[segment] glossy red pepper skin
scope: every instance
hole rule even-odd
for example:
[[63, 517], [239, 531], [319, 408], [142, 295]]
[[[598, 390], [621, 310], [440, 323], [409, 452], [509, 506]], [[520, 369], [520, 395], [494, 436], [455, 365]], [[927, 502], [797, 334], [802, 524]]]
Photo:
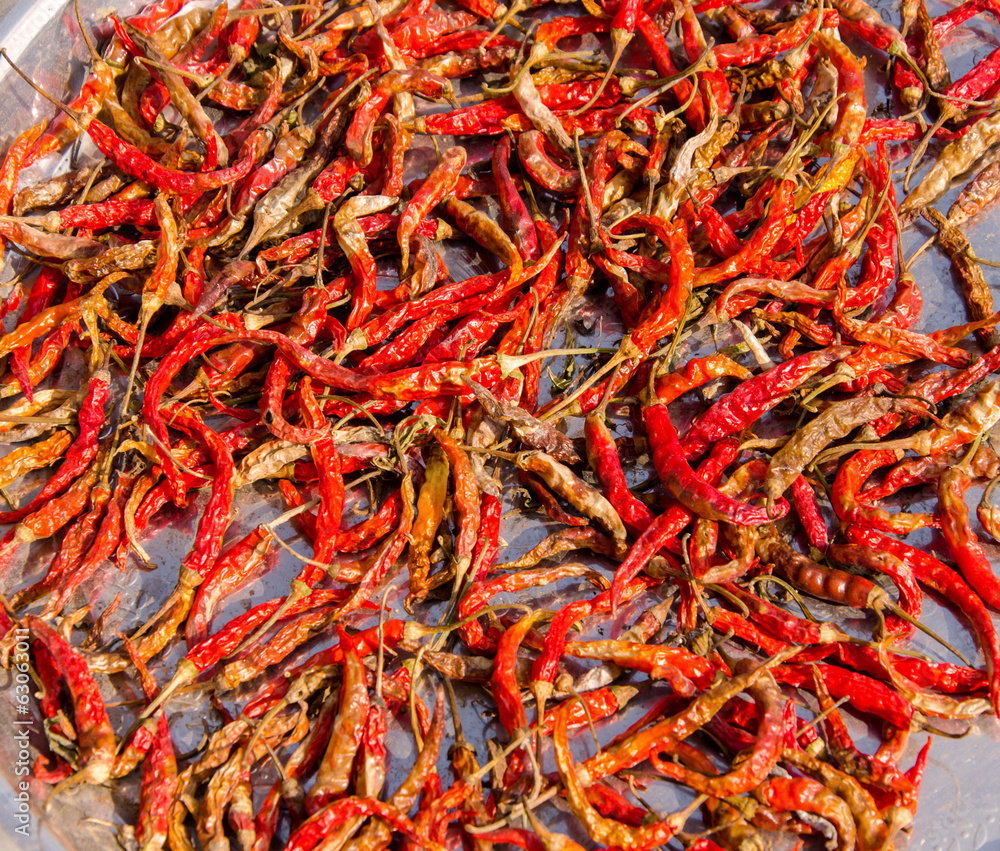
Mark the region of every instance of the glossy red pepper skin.
[[847, 527], [848, 539], [893, 554], [913, 570], [918, 582], [945, 597], [969, 625], [977, 642], [985, 656], [987, 673], [990, 683], [991, 702], [995, 708], [1000, 704], [1000, 678], [997, 673], [1000, 669], [1000, 638], [984, 603], [956, 571], [924, 552], [871, 529], [856, 525]]
[[686, 457], [696, 456], [717, 440], [732, 434], [752, 423], [786, 397], [803, 381], [850, 354], [851, 348], [844, 346], [834, 346], [803, 355], [781, 364], [744, 382], [696, 418], [682, 441]]
[[74, 723], [79, 756], [73, 782], [101, 784], [110, 778], [115, 751], [115, 737], [102, 697], [83, 657], [74, 649], [50, 626], [38, 618], [28, 615], [26, 625], [35, 639], [45, 646], [55, 668], [65, 683], [71, 697], [74, 711]]
[[787, 504], [776, 506], [777, 510], [773, 516], [769, 516], [765, 509], [738, 502], [719, 491], [698, 477], [684, 459], [685, 452], [678, 438], [666, 406], [661, 404], [647, 406], [644, 411], [646, 430], [651, 442], [654, 463], [662, 481], [673, 497], [700, 516], [710, 519], [730, 522], [740, 525], [755, 525], [766, 524], [788, 512]]

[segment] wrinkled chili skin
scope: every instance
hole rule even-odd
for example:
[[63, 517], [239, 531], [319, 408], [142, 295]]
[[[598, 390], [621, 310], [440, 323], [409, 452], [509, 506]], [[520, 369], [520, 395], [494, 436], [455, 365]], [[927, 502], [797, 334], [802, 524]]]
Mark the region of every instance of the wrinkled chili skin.
[[26, 624], [33, 636], [46, 647], [55, 666], [64, 681], [72, 699], [79, 757], [79, 770], [76, 776], [81, 782], [102, 783], [109, 779], [115, 752], [115, 738], [103, 700], [84, 659], [51, 627], [43, 621], [33, 616], [28, 616]]
[[[19, 275], [4, 292], [0, 426], [2, 519], [15, 524], [0, 541], [0, 660], [6, 665], [25, 626], [51, 753], [34, 771], [48, 783], [113, 782], [140, 767], [138, 849], [268, 851], [279, 835], [292, 851], [410, 849], [509, 842], [532, 851], [580, 847], [543, 823], [555, 796], [594, 844], [640, 850], [677, 840], [697, 851], [758, 846], [759, 831], [830, 832], [842, 848], [881, 849], [912, 823], [927, 749], [908, 772], [899, 768], [911, 729], [1000, 708], [1000, 644], [991, 616], [1000, 588], [964, 501], [974, 481], [997, 476], [1000, 460], [982, 437], [1000, 420], [999, 356], [997, 320], [982, 264], [960, 229], [997, 199], [997, 50], [960, 77], [940, 41], [1000, 18], [996, 0], [970, 0], [933, 19], [917, 0], [901, 3], [902, 32], [863, 0], [836, 0], [822, 9], [628, 0], [553, 15], [542, 4], [465, 0], [446, 12], [429, 0], [382, 0], [327, 12], [242, 0], [232, 11], [159, 0], [127, 20], [113, 19], [102, 55], [84, 37], [91, 67], [66, 116], [14, 136], [0, 167], [0, 234]], [[939, 233], [922, 249], [949, 256], [974, 322], [939, 328], [899, 247], [899, 228], [922, 214]], [[955, 609], [986, 658], [985, 669], [911, 656], [901, 646], [929, 588]], [[108, 587], [144, 580], [164, 532], [187, 538], [172, 592], [149, 612], [105, 604]], [[487, 767], [453, 721], [455, 746], [441, 762], [451, 714], [440, 678], [457, 680], [501, 737]], [[32, 187], [30, 165], [86, 133], [105, 161]], [[620, 783], [651, 785], [658, 777], [709, 797], [665, 818], [636, 805]], [[164, 705], [182, 695], [205, 711], [208, 734], [178, 756]], [[921, 157], [932, 138], [937, 162], [898, 207], [891, 178], [901, 153]], [[880, 74], [920, 116], [870, 115], [865, 85]], [[871, 756], [854, 744], [838, 703], [882, 725]], [[934, 528], [956, 569], [895, 538]], [[284, 595], [258, 603], [258, 578], [298, 562]], [[980, 172], [947, 216], [927, 209], [961, 174]], [[805, 611], [810, 597], [876, 616], [816, 621]], [[899, 509], [903, 489], [923, 486], [934, 508]], [[133, 697], [105, 711], [102, 673]], [[776, 585], [803, 597], [803, 616], [772, 600]], [[542, 506], [516, 517], [517, 477]], [[188, 650], [153, 664], [183, 628]], [[21, 586], [23, 560], [53, 557]], [[979, 514], [988, 533], [1000, 528], [988, 498]], [[604, 67], [567, 51], [605, 49]], [[644, 705], [621, 731], [622, 712], [637, 695]], [[287, 510], [256, 511], [279, 489]]]
[[450, 467], [446, 452], [438, 443], [428, 449], [424, 483], [419, 492], [409, 554], [410, 594], [413, 599], [419, 599], [426, 594], [431, 565], [430, 556], [435, 534], [442, 521]]
[[643, 531], [653, 519], [653, 515], [649, 508], [629, 491], [613, 436], [606, 424], [603, 412], [595, 411], [587, 415], [585, 422], [585, 434], [587, 442], [587, 455], [590, 466], [597, 476], [606, 497], [629, 529], [634, 533]]
[[684, 451], [665, 405], [658, 404], [647, 407], [644, 412], [646, 430], [652, 444], [654, 464], [661, 479], [673, 497], [700, 516], [714, 520], [723, 520], [740, 525], [757, 525], [769, 522], [787, 513], [787, 503], [776, 506], [773, 516], [763, 509], [750, 506], [732, 499], [696, 476], [684, 458]]
[[319, 765], [316, 782], [306, 798], [306, 810], [312, 815], [347, 790], [350, 780], [350, 770], [361, 736], [361, 730], [368, 712], [369, 702], [362, 661], [356, 649], [349, 642], [344, 657], [344, 681], [341, 697], [340, 709], [334, 723], [327, 749]]
[[970, 523], [968, 508], [965, 501], [965, 493], [972, 483], [962, 466], [955, 466], [943, 472], [939, 480], [939, 500], [942, 510], [942, 533], [965, 580], [980, 596], [986, 604], [995, 609], [1000, 605], [1000, 584], [986, 555]]
[[177, 767], [166, 714], [161, 714], [158, 719], [154, 741], [149, 753], [143, 763], [139, 815], [136, 825], [136, 839], [141, 848], [155, 849], [162, 848], [167, 839], [169, 812], [169, 806], [172, 801], [177, 782]]
[[796, 386], [822, 369], [846, 357], [852, 351], [847, 347], [835, 346], [807, 354], [781, 364], [744, 382], [733, 392], [724, 397], [696, 419], [683, 439], [683, 445], [687, 458], [701, 453], [716, 440], [729, 435], [750, 424], [785, 398]]

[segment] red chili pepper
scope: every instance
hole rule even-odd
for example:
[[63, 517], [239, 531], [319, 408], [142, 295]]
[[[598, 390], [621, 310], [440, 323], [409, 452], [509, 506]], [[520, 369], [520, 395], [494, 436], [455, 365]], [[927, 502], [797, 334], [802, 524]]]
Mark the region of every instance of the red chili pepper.
[[135, 831], [136, 841], [143, 847], [156, 848], [166, 844], [169, 824], [169, 812], [177, 785], [177, 767], [169, 728], [166, 715], [161, 713], [157, 720], [156, 733], [151, 747], [143, 763], [139, 811]]
[[510, 159], [512, 148], [510, 136], [503, 136], [494, 150], [492, 161], [493, 176], [499, 191], [498, 197], [506, 230], [511, 234], [517, 248], [522, 257], [535, 261], [541, 257], [541, 253], [535, 227], [530, 214], [510, 173]]
[[340, 709], [333, 725], [329, 742], [318, 768], [316, 781], [306, 798], [307, 813], [314, 814], [335, 798], [343, 794], [349, 788], [352, 765], [361, 740], [361, 734], [369, 709], [369, 702], [363, 662], [357, 651], [341, 632], [341, 646], [346, 646], [344, 657], [344, 680], [341, 692]]
[[223, 552], [198, 588], [185, 624], [185, 635], [188, 646], [193, 647], [207, 638], [213, 611], [218, 602], [225, 596], [234, 593], [249, 580], [259, 575], [266, 566], [266, 562], [275, 542], [271, 533], [265, 527], [259, 526]]
[[842, 522], [856, 524], [883, 531], [899, 534], [907, 534], [916, 529], [936, 525], [935, 517], [925, 514], [912, 514], [901, 512], [893, 514], [874, 506], [861, 504], [857, 497], [865, 482], [877, 468], [893, 463], [896, 459], [895, 454], [888, 450], [875, 451], [864, 450], [855, 454], [842, 465], [833, 484], [831, 497], [835, 511]]
[[92, 576], [110, 556], [118, 544], [122, 532], [124, 508], [130, 494], [135, 477], [133, 474], [120, 474], [114, 488], [112, 496], [92, 542], [84, 556], [61, 581], [59, 586], [47, 603], [40, 617], [44, 619], [48, 619], [59, 613], [79, 586]]
[[652, 447], [654, 463], [662, 482], [673, 497], [698, 516], [714, 520], [723, 520], [740, 525], [756, 525], [769, 523], [788, 512], [788, 504], [776, 504], [777, 511], [771, 517], [766, 510], [741, 503], [727, 496], [698, 477], [684, 459], [685, 454], [672, 423], [667, 407], [661, 404], [647, 406], [644, 411], [646, 429]]
[[812, 686], [814, 668], [820, 672], [832, 696], [837, 700], [848, 696], [850, 705], [858, 711], [875, 716], [896, 726], [908, 727], [914, 708], [893, 690], [879, 682], [837, 666], [821, 664], [813, 666], [809, 665], [786, 664], [773, 669], [772, 673], [778, 682], [810, 690]]
[[[670, 51], [663, 33], [650, 14], [642, 10], [638, 16], [637, 27], [650, 53], [655, 68], [662, 77], [673, 77], [678, 75], [679, 71], [673, 61]], [[707, 125], [707, 110], [702, 96], [688, 80], [679, 80], [672, 90], [679, 105], [691, 104], [686, 109], [685, 116], [688, 123], [696, 133], [702, 132]]]
[[39, 618], [29, 615], [25, 622], [32, 635], [45, 647], [54, 666], [64, 681], [73, 705], [76, 742], [79, 753], [76, 771], [71, 778], [62, 782], [61, 787], [83, 783], [101, 784], [109, 780], [115, 753], [115, 738], [102, 697], [83, 657], [75, 650], [51, 627]]
[[[261, 420], [277, 438], [308, 444], [322, 436], [323, 432], [311, 427], [292, 426], [284, 418], [282, 405], [292, 371], [292, 364], [286, 357], [279, 355], [269, 368], [260, 403]], [[327, 312], [330, 296], [324, 289], [312, 287], [303, 296], [302, 304], [292, 321], [287, 332], [288, 338], [301, 345], [308, 345], [315, 341], [327, 317]]]
[[472, 584], [459, 601], [458, 611], [459, 619], [466, 622], [458, 628], [462, 640], [471, 650], [495, 651], [495, 640], [488, 640], [477, 620], [468, 620], [469, 616], [480, 610], [495, 594], [543, 586], [570, 576], [580, 576], [585, 572], [578, 564], [531, 570], [525, 570], [488, 579], [479, 580]]
[[696, 456], [717, 440], [732, 434], [752, 423], [783, 400], [799, 385], [808, 378], [850, 354], [851, 350], [844, 346], [833, 346], [822, 350], [805, 354], [777, 366], [744, 382], [731, 393], [723, 397], [705, 412], [697, 417], [682, 441], [686, 458]]
[[632, 495], [626, 482], [618, 452], [613, 436], [605, 423], [603, 411], [593, 411], [585, 419], [585, 434], [587, 441], [587, 453], [590, 466], [597, 476], [605, 495], [628, 528], [634, 533], [640, 533], [647, 528], [654, 518], [652, 511], [642, 502]]
[[817, 815], [832, 824], [838, 837], [838, 848], [854, 848], [857, 840], [857, 829], [851, 810], [843, 799], [829, 790], [820, 782], [807, 777], [796, 778], [774, 777], [764, 782], [755, 792], [758, 799], [778, 812], [802, 811]]
[[[612, 597], [608, 590], [589, 600], [575, 601], [564, 605], [554, 617], [547, 632], [541, 653], [532, 665], [531, 680], [531, 688], [539, 703], [540, 711], [544, 710], [544, 704], [551, 694], [559, 663], [565, 651], [568, 632], [572, 625], [582, 618], [611, 611]], [[637, 578], [628, 582], [621, 594], [622, 599], [629, 599], [640, 594], [657, 581], [645, 578]]]
[[425, 218], [429, 211], [453, 191], [460, 175], [465, 166], [467, 158], [465, 149], [459, 146], [455, 146], [446, 150], [437, 164], [408, 203], [400, 219], [397, 234], [397, 239], [401, 253], [400, 274], [404, 276], [407, 271], [410, 247], [410, 239], [418, 223]]
[[829, 539], [827, 527], [818, 506], [813, 488], [801, 474], [793, 483], [791, 489], [794, 505], [808, 537], [810, 544], [824, 554], [829, 545]]
[[965, 580], [976, 591], [986, 604], [995, 609], [1000, 607], [1000, 583], [970, 523], [969, 512], [964, 496], [971, 483], [971, 479], [961, 464], [943, 471], [938, 484], [939, 511], [942, 533]]
[[404, 71], [391, 70], [382, 76], [374, 87], [370, 96], [354, 114], [346, 134], [345, 145], [355, 162], [363, 166], [371, 162], [373, 156], [371, 139], [375, 123], [385, 106], [393, 95], [403, 92], [418, 92], [430, 98], [450, 97], [452, 90], [450, 81], [419, 68], [411, 68]]
[[105, 422], [104, 408], [109, 396], [110, 373], [105, 369], [100, 369], [91, 376], [88, 386], [88, 391], [78, 414], [79, 434], [67, 451], [63, 461], [56, 473], [45, 484], [40, 492], [27, 504], [13, 511], [0, 513], [0, 522], [17, 522], [41, 508], [50, 500], [64, 491], [88, 468], [98, 451], [98, 439]]
[[[321, 563], [328, 563], [333, 553], [337, 535], [340, 531], [345, 500], [345, 492], [340, 457], [335, 445], [332, 433], [328, 427], [324, 416], [312, 390], [310, 378], [306, 377], [299, 384], [299, 396], [303, 415], [310, 428], [322, 430], [322, 437], [312, 442], [310, 448], [311, 454], [319, 474], [320, 505], [317, 512], [315, 551], [315, 559]], [[312, 587], [323, 574], [323, 569], [311, 564], [304, 568], [297, 580]]]

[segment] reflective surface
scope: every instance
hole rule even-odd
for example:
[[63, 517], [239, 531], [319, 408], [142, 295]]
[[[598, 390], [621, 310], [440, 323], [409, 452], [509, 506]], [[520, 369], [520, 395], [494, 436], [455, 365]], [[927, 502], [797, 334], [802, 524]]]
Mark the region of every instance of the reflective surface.
[[[898, 846], [961, 851], [1000, 850], [1000, 783], [996, 779], [1000, 758], [1000, 724], [993, 718], [979, 720], [964, 739], [936, 738], [932, 746], [915, 828], [909, 840], [901, 836]], [[15, 713], [5, 672], [0, 688], [0, 848], [94, 851], [112, 846], [114, 826], [134, 819], [139, 773], [107, 789], [85, 787], [60, 796], [46, 813], [41, 809], [49, 787], [32, 780], [29, 790], [32, 808], [28, 837], [16, 834], [14, 785], [18, 754], [14, 734]], [[72, 6], [57, 0], [24, 1], [9, 11], [0, 23], [0, 43], [37, 82], [58, 96], [78, 86], [83, 74], [81, 41], [73, 36]], [[108, 624], [105, 638], [132, 628], [159, 605], [175, 582], [176, 568], [188, 546], [201, 503], [195, 499], [187, 511], [161, 514], [147, 547], [159, 569], [143, 573], [132, 564], [127, 573], [109, 572], [115, 582], [86, 588], [87, 601], [99, 614], [121, 590], [124, 604]], [[929, 254], [914, 269], [924, 293], [924, 318], [919, 328], [937, 329], [966, 319], [945, 259]], [[3, 148], [22, 129], [52, 110], [4, 65], [0, 70]], [[217, 624], [263, 600], [285, 591], [298, 566], [284, 553], [266, 578], [216, 614]], [[179, 753], [194, 747], [204, 731], [203, 698], [197, 694], [171, 703], [172, 728]], [[230, 539], [281, 512], [276, 490], [263, 487], [251, 494], [243, 494]], [[526, 551], [552, 530], [534, 514], [529, 518], [513, 510], [505, 519], [502, 536], [509, 546], [506, 559]], [[930, 595], [925, 597], [924, 620], [973, 658], [977, 651], [965, 628]], [[481, 763], [487, 759], [484, 737], [500, 734], [473, 698], [463, 701], [464, 735], [476, 746]], [[996, 214], [970, 227], [968, 234], [976, 251], [986, 258], [1000, 259]], [[405, 769], [414, 754], [409, 729], [391, 720], [387, 739], [391, 768]], [[981, 46], [964, 41], [945, 45], [959, 72], [978, 59]], [[138, 696], [121, 677], [100, 683], [107, 703], [135, 700]], [[644, 707], [633, 703], [620, 717], [601, 727], [603, 741], [635, 720]], [[477, 256], [448, 258], [455, 279], [481, 271]], [[613, 340], [613, 326], [595, 321], [592, 332], [578, 337], [580, 346]], [[640, 604], [624, 606], [617, 621], [600, 632], [611, 638], [636, 618]], [[80, 3], [87, 22], [105, 21], [108, 7], [86, 0]], [[913, 734], [903, 765], [909, 767], [928, 734]], [[862, 749], [874, 744], [865, 725], [854, 718], [852, 728]], [[26, 579], [35, 579], [42, 563], [37, 552], [20, 567]], [[538, 605], [553, 606], [571, 583], [565, 583], [539, 597]], [[649, 803], [663, 810], [673, 809], [684, 797], [670, 798], [669, 791], [659, 798], [651, 795]], [[170, 657], [160, 659], [156, 671], [161, 682], [181, 652], [177, 646]], [[111, 706], [112, 719], [120, 730], [135, 710]], [[928, 235], [919, 229], [906, 234], [904, 244], [911, 253]], [[940, 651], [921, 636], [909, 645], [937, 659]], [[294, 548], [305, 549], [289, 526], [279, 530]], [[31, 739], [35, 747], [45, 744], [37, 714]], [[818, 615], [844, 619], [844, 612], [815, 606]], [[883, 97], [880, 86], [870, 84], [870, 105]], [[997, 269], [985, 268], [987, 280], [1000, 281]], [[275, 779], [269, 767], [258, 778], [267, 784]], [[928, 534], [917, 542], [936, 549], [934, 538]], [[1000, 564], [1000, 547], [985, 545]], [[897, 167], [905, 166], [905, 151], [899, 149]], [[932, 15], [942, 12], [944, 4], [930, 4]], [[944, 210], [957, 193], [956, 189], [939, 206]], [[980, 494], [974, 490], [968, 500], [974, 506]], [[14, 4], [0, 0], [0, 13]], [[390, 769], [389, 788], [398, 780]], [[63, 372], [62, 381], [73, 381], [73, 375]], [[11, 280], [10, 265], [1, 280]], [[361, 615], [356, 624], [371, 625]], [[361, 489], [352, 498], [364, 500]], [[41, 165], [50, 172], [52, 162]]]

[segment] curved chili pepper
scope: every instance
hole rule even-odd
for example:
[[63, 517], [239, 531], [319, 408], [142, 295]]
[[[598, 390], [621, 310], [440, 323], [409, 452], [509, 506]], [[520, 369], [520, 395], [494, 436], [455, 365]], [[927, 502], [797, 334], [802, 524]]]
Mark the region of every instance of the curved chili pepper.
[[265, 527], [258, 526], [246, 536], [221, 553], [214, 566], [197, 589], [190, 611], [185, 622], [185, 635], [188, 646], [193, 647], [207, 638], [213, 611], [221, 598], [232, 593], [261, 571], [275, 543], [273, 536]]
[[631, 494], [626, 482], [618, 452], [613, 436], [605, 421], [603, 411], [592, 411], [585, 419], [584, 431], [586, 437], [588, 462], [602, 486], [605, 495], [626, 526], [634, 533], [645, 531], [654, 520], [654, 515], [645, 504]]
[[834, 825], [838, 839], [838, 848], [846, 850], [855, 847], [857, 836], [857, 829], [850, 809], [844, 800], [829, 790], [823, 784], [809, 778], [792, 778], [776, 777], [768, 780], [755, 790], [755, 796], [764, 803], [778, 811], [800, 810], [818, 815]]
[[519, 453], [515, 458], [516, 465], [520, 469], [537, 475], [559, 495], [563, 497], [575, 508], [598, 522], [612, 535], [618, 551], [625, 551], [626, 530], [620, 518], [610, 503], [594, 488], [574, 475], [570, 469], [545, 453], [537, 451]]
[[467, 158], [465, 149], [459, 146], [446, 149], [438, 163], [408, 203], [400, 218], [397, 235], [401, 256], [400, 274], [405, 276], [409, 263], [410, 239], [418, 223], [425, 218], [429, 211], [454, 190], [460, 175], [466, 164]]
[[69, 645], [55, 630], [39, 618], [28, 615], [26, 625], [32, 634], [46, 649], [54, 666], [65, 683], [73, 704], [77, 746], [79, 751], [77, 772], [60, 784], [60, 788], [79, 783], [105, 783], [110, 777], [115, 751], [115, 738], [103, 700], [82, 656]]
[[986, 604], [994, 608], [1000, 607], [1000, 584], [970, 524], [968, 508], [965, 501], [965, 493], [971, 484], [968, 474], [960, 464], [942, 472], [938, 486], [938, 493], [942, 533], [966, 581], [980, 596]]
[[686, 820], [687, 812], [683, 811], [675, 816], [635, 829], [600, 815], [587, 799], [579, 769], [574, 766], [571, 752], [569, 748], [565, 718], [560, 715], [556, 720], [553, 731], [553, 740], [560, 777], [565, 786], [570, 805], [574, 813], [584, 826], [591, 838], [596, 841], [625, 849], [643, 849], [655, 847], [664, 843], [680, 830]]
[[783, 708], [780, 692], [772, 676], [766, 675], [747, 689], [761, 713], [757, 723], [759, 733], [753, 745], [753, 751], [734, 771], [715, 777], [708, 777], [671, 762], [660, 762], [657, 767], [659, 771], [690, 786], [701, 793], [722, 797], [741, 794], [754, 789], [764, 782], [782, 755], [781, 719]]
[[773, 513], [738, 502], [722, 493], [698, 477], [684, 459], [684, 450], [678, 438], [665, 405], [655, 404], [645, 408], [644, 414], [647, 433], [652, 444], [654, 463], [662, 481], [672, 496], [698, 516], [713, 520], [726, 521], [740, 525], [754, 525], [765, 524], [787, 513], [788, 509], [787, 503], [776, 505], [777, 511]]
[[363, 663], [357, 651], [350, 642], [345, 642], [345, 637], [342, 633], [341, 644], [346, 646], [344, 654], [344, 681], [341, 692], [340, 709], [332, 727], [329, 743], [318, 768], [317, 779], [306, 798], [306, 810], [312, 815], [348, 789], [355, 754], [360, 743], [361, 732], [370, 707]]
[[177, 784], [177, 766], [166, 715], [161, 713], [157, 720], [156, 734], [151, 748], [143, 763], [142, 780], [140, 792], [140, 808], [135, 830], [136, 840], [142, 848], [154, 851], [163, 847], [167, 839], [169, 809]]
[[825, 368], [845, 358], [852, 351], [846, 346], [833, 346], [828, 348], [802, 355], [743, 382], [738, 388], [717, 402], [705, 412], [696, 418], [683, 441], [686, 457], [691, 457], [702, 452], [711, 444], [751, 424], [785, 398], [805, 380]]

